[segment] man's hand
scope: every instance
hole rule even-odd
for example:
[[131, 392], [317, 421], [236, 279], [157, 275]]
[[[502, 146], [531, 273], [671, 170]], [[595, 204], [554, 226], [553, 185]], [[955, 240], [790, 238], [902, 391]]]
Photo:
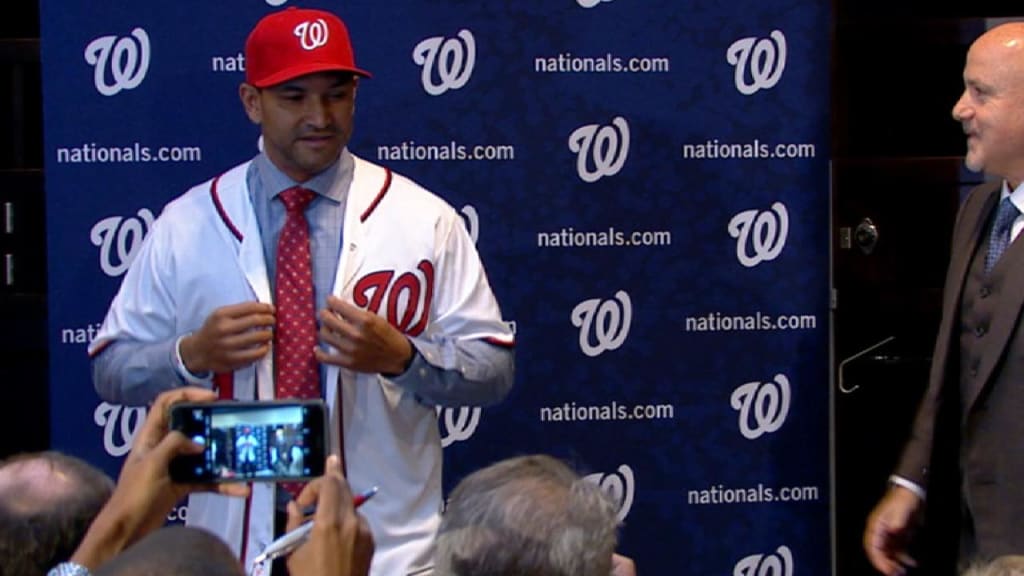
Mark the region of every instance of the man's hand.
[[318, 313], [321, 322], [320, 337], [321, 341], [333, 347], [333, 353], [328, 353], [317, 347], [316, 357], [319, 362], [336, 365], [359, 372], [369, 373], [402, 374], [412, 357], [413, 349], [408, 339], [385, 319], [373, 313], [361, 309], [334, 296], [328, 296], [327, 307]]
[[367, 521], [353, 508], [353, 496], [340, 468], [340, 462], [336, 456], [330, 456], [326, 464], [325, 475], [308, 484], [294, 501], [288, 503], [287, 531], [295, 530], [304, 522], [300, 508], [316, 504], [316, 511], [313, 518], [314, 523], [309, 539], [292, 553], [286, 561], [289, 573], [306, 576], [364, 576], [368, 575], [374, 549], [374, 542]]
[[230, 372], [247, 366], [260, 359], [269, 352], [273, 334], [271, 329], [275, 323], [274, 309], [272, 305], [259, 302], [244, 302], [216, 309], [207, 317], [201, 329], [182, 339], [180, 348], [182, 360], [188, 370], [194, 374], [209, 372]]
[[202, 451], [203, 447], [192, 442], [178, 431], [169, 431], [169, 408], [176, 402], [208, 402], [217, 399], [216, 393], [201, 388], [185, 387], [163, 392], [153, 403], [145, 421], [135, 436], [132, 448], [124, 463], [115, 489], [110, 499], [97, 516], [71, 560], [90, 568], [95, 568], [111, 558], [127, 546], [165, 523], [167, 515], [176, 503], [189, 493], [199, 491], [213, 491], [240, 497], [248, 495], [248, 486], [243, 484], [191, 485], [172, 483], [168, 471], [171, 460], [179, 454], [194, 454]]
[[876, 570], [887, 576], [901, 576], [906, 573], [906, 568], [916, 566], [916, 561], [907, 554], [907, 546], [918, 518], [922, 502], [918, 496], [906, 488], [893, 484], [869, 516], [863, 538], [863, 543], [867, 557]]

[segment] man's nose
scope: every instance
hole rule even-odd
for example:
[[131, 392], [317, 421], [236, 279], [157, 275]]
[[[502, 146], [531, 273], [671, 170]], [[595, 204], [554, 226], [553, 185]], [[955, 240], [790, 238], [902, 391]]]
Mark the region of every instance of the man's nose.
[[965, 116], [969, 114], [970, 108], [966, 102], [966, 90], [954, 105], [951, 112], [954, 120], [958, 121], [962, 121]]
[[318, 128], [322, 128], [328, 126], [331, 120], [331, 116], [328, 102], [320, 98], [311, 98], [307, 106], [306, 114], [307, 120], [310, 124]]

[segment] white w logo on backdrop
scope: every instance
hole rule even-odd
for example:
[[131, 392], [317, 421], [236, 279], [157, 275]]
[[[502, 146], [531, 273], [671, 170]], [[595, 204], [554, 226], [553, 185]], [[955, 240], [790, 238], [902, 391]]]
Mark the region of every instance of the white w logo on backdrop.
[[[464, 28], [457, 33], [458, 39], [439, 36], [425, 39], [418, 43], [413, 50], [413, 61], [422, 67], [421, 80], [424, 89], [429, 95], [437, 96], [447, 91], [462, 88], [471, 77], [475, 64], [476, 49], [474, 35]], [[435, 71], [440, 82], [434, 82]]]
[[[137, 27], [131, 31], [131, 37], [123, 37], [119, 39], [113, 35], [100, 37], [91, 41], [85, 49], [84, 56], [87, 63], [94, 66], [94, 83], [98, 92], [105, 96], [112, 96], [123, 90], [133, 89], [140, 85], [148, 70], [150, 59], [150, 45], [148, 35], [144, 29]], [[107, 83], [107, 71], [114, 82]]]
[[[615, 295], [615, 300], [588, 299], [575, 306], [571, 314], [571, 320], [574, 326], [580, 328], [579, 343], [584, 354], [591, 357], [596, 357], [605, 351], [618, 349], [625, 342], [630, 329], [632, 313], [631, 299], [626, 291], [620, 290]], [[596, 340], [596, 344], [591, 344], [591, 332]]]
[[582, 7], [587, 8], [591, 8], [596, 6], [602, 3], [606, 3], [614, 0], [577, 0], [577, 3]]
[[[749, 37], [735, 41], [727, 50], [727, 61], [735, 67], [734, 82], [737, 90], [744, 95], [751, 95], [762, 89], [769, 89], [776, 85], [785, 69], [787, 52], [785, 35], [780, 30], [773, 30], [770, 34], [771, 39]], [[750, 81], [747, 80], [749, 70]]]
[[774, 260], [783, 251], [788, 235], [788, 212], [784, 204], [775, 201], [771, 208], [771, 212], [752, 209], [738, 213], [729, 221], [728, 230], [730, 235], [737, 239], [736, 254], [739, 261], [745, 267], [753, 267], [764, 261]]
[[440, 407], [436, 408], [440, 425], [442, 426], [441, 435], [442, 447], [447, 447], [453, 443], [469, 439], [475, 431], [478, 425], [482, 411], [480, 407]]
[[783, 545], [778, 547], [775, 554], [766, 555], [762, 554], [750, 555], [739, 561], [734, 568], [733, 576], [792, 576], [794, 568], [793, 555], [787, 546]]
[[[630, 141], [629, 125], [623, 117], [617, 117], [612, 120], [612, 125], [601, 126], [594, 124], [578, 127], [569, 137], [568, 144], [571, 151], [577, 153], [577, 173], [582, 180], [589, 183], [594, 182], [605, 176], [615, 175], [621, 170], [628, 156]], [[593, 162], [593, 169], [590, 168], [588, 160]]]
[[114, 277], [120, 276], [126, 271], [152, 225], [154, 220], [153, 214], [144, 207], [137, 212], [137, 217], [123, 218], [119, 216], [114, 216], [103, 219], [93, 226], [90, 233], [91, 242], [100, 249], [100, 266], [103, 272], [109, 276]]
[[128, 453], [131, 449], [134, 438], [146, 418], [146, 408], [140, 407], [124, 407], [103, 402], [94, 410], [94, 423], [104, 428], [103, 440], [104, 450], [113, 457], [119, 457]]
[[296, 37], [300, 38], [300, 44], [302, 48], [308, 51], [326, 45], [329, 39], [329, 30], [326, 22], [322, 19], [318, 19], [314, 21], [305, 21], [296, 26], [293, 32]]
[[741, 433], [745, 438], [753, 440], [766, 433], [771, 433], [780, 429], [787, 417], [791, 400], [791, 390], [788, 378], [782, 374], [777, 374], [772, 382], [749, 382], [738, 387], [731, 395], [731, 407], [739, 412], [739, 426]]
[[635, 486], [634, 473], [628, 465], [623, 464], [618, 467], [617, 474], [613, 473], [609, 474], [596, 473], [585, 476], [584, 480], [592, 483], [598, 486], [609, 495], [618, 507], [617, 518], [621, 523], [628, 516], [634, 499]]
[[463, 206], [460, 212], [468, 232], [475, 245], [478, 241], [479, 229], [479, 216], [474, 206], [466, 204], [468, 205]]

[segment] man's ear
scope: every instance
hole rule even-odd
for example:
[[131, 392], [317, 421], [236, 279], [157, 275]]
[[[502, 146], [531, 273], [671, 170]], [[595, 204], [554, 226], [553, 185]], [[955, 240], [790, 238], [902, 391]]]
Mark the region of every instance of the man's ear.
[[262, 113], [260, 93], [259, 89], [247, 83], [242, 83], [239, 87], [239, 97], [247, 115], [253, 124], [260, 124], [262, 119]]

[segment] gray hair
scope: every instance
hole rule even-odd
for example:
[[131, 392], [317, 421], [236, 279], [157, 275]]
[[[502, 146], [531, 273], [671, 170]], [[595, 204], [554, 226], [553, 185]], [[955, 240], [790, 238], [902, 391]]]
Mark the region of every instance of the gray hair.
[[614, 503], [598, 486], [584, 480], [563, 462], [547, 455], [531, 455], [507, 459], [477, 471], [463, 479], [452, 492], [438, 533], [435, 566], [437, 576], [605, 576], [611, 572], [611, 559], [616, 547], [618, 522]]
[[92, 521], [109, 499], [114, 489], [114, 482], [105, 472], [81, 458], [55, 451], [44, 451], [18, 454], [0, 462], [0, 575], [41, 576], [52, 566], [68, 559], [80, 543]]
[[1024, 576], [1024, 555], [1005, 555], [996, 558], [989, 562], [975, 563], [964, 572], [961, 576]]

